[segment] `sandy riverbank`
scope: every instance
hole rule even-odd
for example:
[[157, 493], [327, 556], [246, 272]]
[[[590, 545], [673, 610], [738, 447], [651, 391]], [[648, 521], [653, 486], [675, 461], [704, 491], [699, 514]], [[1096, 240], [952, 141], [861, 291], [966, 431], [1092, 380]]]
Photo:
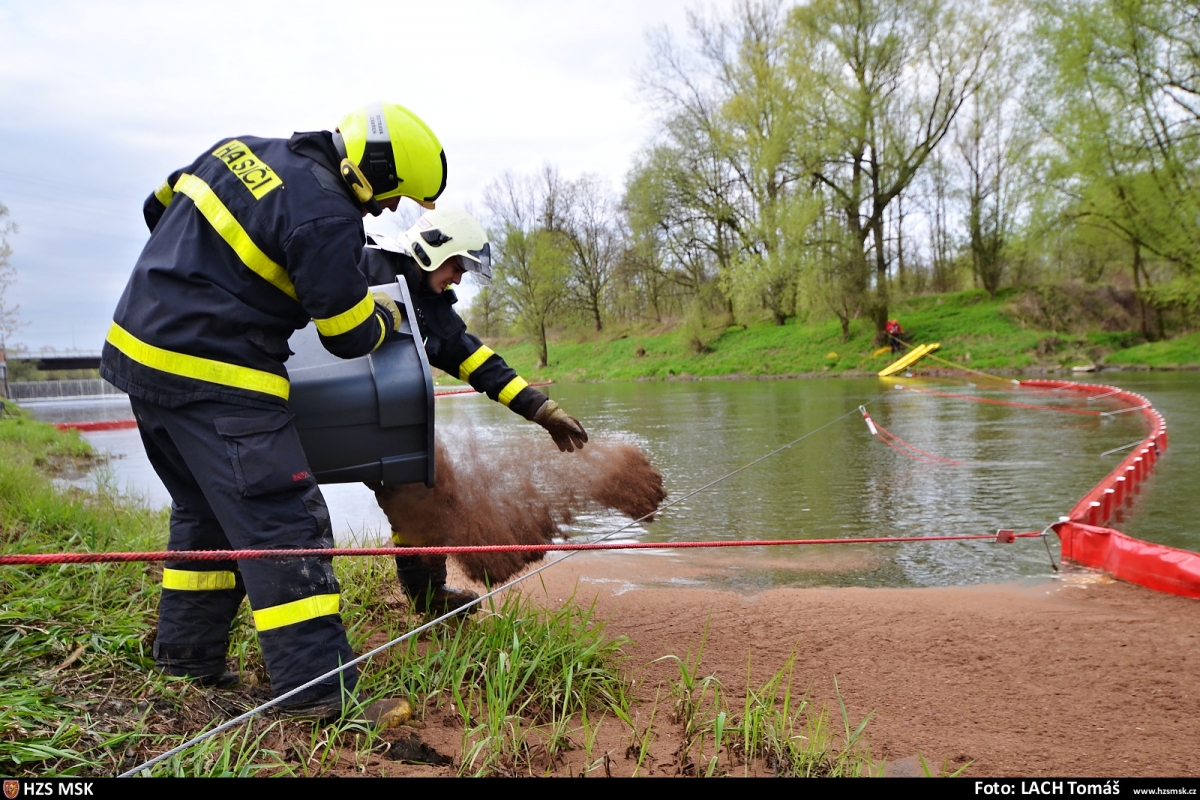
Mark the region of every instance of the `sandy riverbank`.
[[[714, 674], [735, 695], [744, 691], [748, 652], [752, 655], [754, 680], [764, 679], [797, 650], [797, 685], [836, 706], [835, 675], [854, 722], [874, 712], [867, 729], [873, 754], [895, 762], [921, 754], [930, 762], [956, 768], [970, 761], [969, 776], [1200, 776], [1200, 643], [1200, 605], [1194, 600], [1160, 594], [1091, 573], [1076, 573], [1059, 580], [1030, 583], [918, 589], [777, 589], [750, 594], [687, 587], [698, 567], [690, 562], [608, 553], [576, 557], [523, 584], [525, 593], [549, 605], [574, 596], [577, 603], [594, 604], [611, 633], [626, 635], [635, 642], [629, 651], [647, 703], [653, 699], [653, 687], [673, 674], [673, 664], [653, 660], [669, 653], [682, 656], [705, 640], [701, 674]], [[672, 742], [664, 735], [651, 751], [662, 772], [670, 772]], [[629, 774], [621, 753], [614, 755], [613, 774]]]

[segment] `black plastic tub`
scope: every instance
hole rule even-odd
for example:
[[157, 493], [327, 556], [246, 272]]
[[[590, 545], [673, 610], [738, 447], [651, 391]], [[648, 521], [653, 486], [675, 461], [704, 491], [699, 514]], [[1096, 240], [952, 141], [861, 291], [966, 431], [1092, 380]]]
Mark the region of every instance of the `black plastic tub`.
[[391, 484], [420, 482], [434, 486], [434, 394], [432, 376], [411, 302], [405, 282], [401, 281], [383, 286], [372, 287], [372, 291], [385, 291], [396, 300], [404, 315], [399, 338], [384, 344], [375, 353], [355, 359], [339, 359], [324, 349], [312, 324], [294, 334], [288, 342], [294, 354], [287, 363], [291, 384], [289, 405], [313, 474], [319, 483], [380, 482]]

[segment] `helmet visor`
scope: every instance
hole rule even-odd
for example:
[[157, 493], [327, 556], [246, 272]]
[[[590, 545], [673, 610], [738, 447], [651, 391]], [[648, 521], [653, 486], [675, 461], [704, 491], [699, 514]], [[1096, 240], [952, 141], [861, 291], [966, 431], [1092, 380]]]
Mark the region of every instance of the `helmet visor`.
[[462, 264], [465, 270], [474, 274], [485, 282], [490, 282], [493, 276], [490, 243], [484, 243], [481, 249], [475, 250], [469, 250], [460, 254]]

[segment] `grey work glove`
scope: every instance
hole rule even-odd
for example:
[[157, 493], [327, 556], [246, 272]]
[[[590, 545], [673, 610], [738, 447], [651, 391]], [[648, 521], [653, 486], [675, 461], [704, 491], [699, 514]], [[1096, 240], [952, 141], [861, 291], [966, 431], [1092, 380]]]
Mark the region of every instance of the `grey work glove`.
[[580, 423], [561, 409], [555, 401], [548, 399], [539, 409], [532, 420], [546, 429], [551, 435], [559, 449], [564, 452], [572, 452], [576, 449], [582, 449], [584, 444], [588, 441], [588, 434]]

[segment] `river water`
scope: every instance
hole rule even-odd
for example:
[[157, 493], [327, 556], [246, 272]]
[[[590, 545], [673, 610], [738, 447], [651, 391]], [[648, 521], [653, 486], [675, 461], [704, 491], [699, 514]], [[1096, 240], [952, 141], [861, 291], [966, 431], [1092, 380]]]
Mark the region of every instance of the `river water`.
[[[1067, 408], [1112, 409], [1103, 399], [1090, 404], [1067, 394], [997, 391], [910, 379], [893, 382], [865, 379], [568, 384], [551, 387], [554, 398], [583, 422], [597, 441], [620, 439], [641, 445], [664, 475], [673, 500], [806, 434], [793, 446], [668, 509], [658, 521], [623, 532], [619, 537], [654, 542], [686, 540], [740, 540], [993, 533], [998, 529], [1040, 530], [1064, 513], [1124, 456], [1101, 453], [1142, 439], [1146, 428], [1136, 413], [1101, 418], [970, 402], [894, 389], [896, 384]], [[698, 582], [746, 590], [774, 586], [939, 586], [1044, 578], [1053, 575], [1049, 557], [1058, 558], [1057, 540], [1050, 536], [1051, 554], [1040, 540], [1027, 539], [1006, 546], [990, 542], [763, 547], [699, 551], [647, 551], [645, 556], [703, 563]], [[1123, 373], [1099, 379], [1146, 395], [1166, 417], [1171, 445], [1142, 494], [1118, 516], [1116, 526], [1135, 537], [1200, 551], [1195, 473], [1200, 457], [1200, 373]], [[522, 469], [522, 448], [545, 445], [545, 433], [481, 396], [457, 396], [437, 400], [439, 431], [476, 439], [502, 470]], [[95, 447], [112, 453], [109, 479], [158, 507], [170, 501], [146, 460], [136, 429], [86, 434]], [[388, 528], [368, 489], [352, 484], [323, 487], [340, 543], [376, 541]], [[127, 400], [28, 404], [35, 415], [52, 421], [130, 417]], [[863, 403], [877, 422], [912, 445], [962, 464], [936, 464], [906, 458], [872, 436], [857, 409]], [[622, 525], [620, 517], [600, 512], [581, 515], [571, 535], [595, 538]]]

